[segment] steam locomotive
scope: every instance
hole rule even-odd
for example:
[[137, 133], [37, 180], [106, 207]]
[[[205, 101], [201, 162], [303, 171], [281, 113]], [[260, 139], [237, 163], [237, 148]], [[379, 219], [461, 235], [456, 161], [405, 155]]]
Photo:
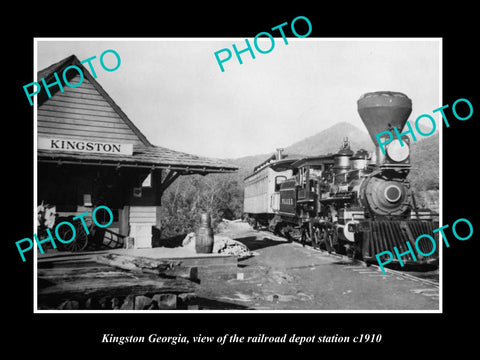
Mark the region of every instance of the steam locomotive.
[[[412, 101], [403, 93], [387, 91], [365, 93], [357, 102], [359, 114], [376, 148], [373, 154], [363, 149], [353, 152], [347, 138], [343, 138], [343, 143], [337, 153], [316, 156], [291, 158], [282, 154], [282, 149], [255, 168], [253, 173], [245, 179], [244, 213], [252, 224], [267, 226], [276, 233], [286, 236], [296, 233], [303, 243], [309, 241], [313, 246], [372, 262], [376, 260], [375, 255], [383, 251], [392, 251], [395, 246], [400, 253], [408, 252], [406, 241], [413, 241], [422, 234], [430, 234], [439, 226], [435, 215], [428, 209], [419, 209], [407, 177], [411, 169], [410, 160], [410, 142], [407, 136], [402, 137], [403, 145], [397, 138], [385, 146], [385, 154], [381, 151], [375, 135], [384, 131], [403, 128], [412, 110]], [[437, 244], [435, 253], [425, 258], [414, 249], [417, 261], [408, 253], [402, 257], [403, 263], [428, 264], [438, 265], [438, 233], [433, 235]], [[432, 250], [433, 244], [428, 240], [421, 238], [417, 246], [425, 254]]]

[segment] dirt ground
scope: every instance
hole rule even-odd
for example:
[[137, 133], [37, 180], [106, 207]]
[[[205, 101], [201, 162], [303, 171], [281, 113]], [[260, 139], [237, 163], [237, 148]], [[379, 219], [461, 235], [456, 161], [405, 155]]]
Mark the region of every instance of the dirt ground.
[[392, 273], [383, 274], [375, 267], [367, 267], [363, 264], [313, 249], [295, 242], [290, 242], [265, 231], [254, 231], [248, 224], [241, 222], [228, 222], [221, 227], [221, 234], [242, 242], [256, 255], [238, 262], [237, 274], [226, 275], [216, 271], [204, 271], [201, 275], [201, 285], [197, 296], [205, 302], [200, 305], [200, 309], [261, 310], [364, 310], [368, 311], [381, 310], [439, 310], [439, 290], [436, 286], [420, 282], [414, 278], [405, 277]]

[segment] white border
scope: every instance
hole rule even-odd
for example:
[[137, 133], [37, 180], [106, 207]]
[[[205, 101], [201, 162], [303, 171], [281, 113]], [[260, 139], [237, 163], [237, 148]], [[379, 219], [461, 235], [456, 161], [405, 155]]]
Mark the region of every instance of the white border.
[[[301, 314], [305, 313], [314, 314], [323, 314], [327, 313], [340, 314], [363, 314], [408, 313], [417, 314], [432, 313], [439, 314], [443, 313], [443, 249], [439, 240], [439, 309], [435, 310], [39, 310], [37, 300], [37, 246], [34, 246], [33, 258], [34, 263], [33, 280], [34, 285], [33, 300], [35, 314], [70, 314], [74, 313], [85, 314], [155, 314], [162, 313], [171, 314], [175, 313], [188, 314], [234, 313], [239, 314], [283, 314], [288, 313]], [[439, 42], [439, 106], [443, 105], [443, 38], [439, 37], [425, 38], [398, 38], [394, 37], [384, 38], [380, 37], [364, 38], [317, 38], [313, 37], [299, 38], [287, 37], [288, 41], [334, 41], [338, 42], [347, 41], [434, 41]], [[37, 42], [42, 41], [141, 41], [233, 41], [244, 40], [240, 38], [125, 38], [66, 38], [50, 37], [40, 38], [34, 39], [34, 70], [33, 81], [37, 82]], [[439, 226], [443, 226], [443, 120], [439, 114], [439, 214]], [[37, 159], [37, 99], [35, 95], [34, 102], [34, 203], [33, 209], [34, 219], [34, 226], [33, 233], [36, 234], [38, 194], [37, 189], [37, 172], [38, 168]], [[425, 113], [435, 109], [426, 109]]]

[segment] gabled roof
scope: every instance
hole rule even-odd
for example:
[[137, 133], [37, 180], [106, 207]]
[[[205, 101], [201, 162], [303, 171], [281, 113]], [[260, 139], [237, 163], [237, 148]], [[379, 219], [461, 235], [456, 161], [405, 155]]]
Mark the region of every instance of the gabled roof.
[[[51, 84], [55, 81], [54, 72], [61, 79], [64, 70], [69, 66], [74, 65], [81, 69], [85, 78], [98, 92], [115, 111], [123, 121], [137, 136], [141, 142], [147, 146], [152, 146], [152, 145], [143, 134], [133, 123], [102, 87], [81, 63], [75, 55], [72, 55], [58, 62], [53, 64], [37, 73], [37, 78], [39, 82], [44, 77], [46, 84]], [[45, 91], [41, 91], [38, 96], [38, 104], [39, 108], [50, 99]], [[58, 91], [60, 90], [58, 86], [52, 86], [49, 90], [53, 98]], [[75, 75], [75, 72], [71, 71], [66, 73], [69, 83]]]
[[46, 81], [53, 78], [53, 73], [56, 72], [58, 73], [61, 69], [60, 73], [62, 73], [65, 68], [70, 65], [73, 64], [76, 58], [75, 55], [72, 55], [68, 57], [59, 61], [59, 62], [53, 64], [42, 70], [38, 71], [37, 75], [37, 79], [45, 78]]
[[[189, 173], [230, 172], [239, 168], [223, 161], [180, 152], [151, 144], [145, 136], [133, 123], [80, 62], [74, 54], [38, 72], [38, 83], [44, 77], [46, 84], [52, 84], [55, 80], [54, 72], [61, 79], [64, 70], [69, 66], [74, 65], [82, 70], [84, 77], [84, 87], [72, 88], [65, 86], [62, 93], [57, 85], [50, 88], [51, 99], [42, 90], [38, 95], [38, 136], [68, 137], [90, 141], [96, 140], [101, 141], [110, 136], [117, 141], [125, 140], [133, 144], [133, 155], [119, 155], [38, 149], [38, 155], [39, 161], [73, 163], [97, 165], [129, 166], [167, 168]], [[78, 83], [79, 74], [75, 71], [67, 71], [66, 75], [69, 82], [74, 84]]]

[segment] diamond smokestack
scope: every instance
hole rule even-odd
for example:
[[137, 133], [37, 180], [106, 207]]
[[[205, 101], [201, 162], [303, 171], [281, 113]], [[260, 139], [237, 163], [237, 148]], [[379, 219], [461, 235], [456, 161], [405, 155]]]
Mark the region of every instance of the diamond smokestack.
[[379, 133], [387, 130], [391, 127], [395, 127], [401, 132], [412, 110], [412, 101], [403, 93], [387, 91], [378, 91], [364, 94], [357, 102], [358, 106], [358, 111], [362, 120], [368, 131], [376, 147], [378, 147], [376, 136]]

